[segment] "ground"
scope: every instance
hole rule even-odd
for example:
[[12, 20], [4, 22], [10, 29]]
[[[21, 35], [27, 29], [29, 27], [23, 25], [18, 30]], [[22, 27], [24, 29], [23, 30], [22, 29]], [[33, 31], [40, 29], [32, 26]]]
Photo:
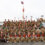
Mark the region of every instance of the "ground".
[[45, 42], [31, 42], [25, 43], [27, 42], [19, 43], [1, 43], [0, 41], [0, 45], [45, 45]]

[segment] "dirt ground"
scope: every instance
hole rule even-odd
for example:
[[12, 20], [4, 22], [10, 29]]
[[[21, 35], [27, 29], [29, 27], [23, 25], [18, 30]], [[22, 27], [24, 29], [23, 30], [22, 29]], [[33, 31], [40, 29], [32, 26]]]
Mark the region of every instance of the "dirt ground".
[[25, 42], [21, 43], [23, 42], [17, 43], [6, 43], [2, 42], [4, 43], [0, 42], [0, 45], [45, 45], [45, 42], [29, 42], [27, 43]]

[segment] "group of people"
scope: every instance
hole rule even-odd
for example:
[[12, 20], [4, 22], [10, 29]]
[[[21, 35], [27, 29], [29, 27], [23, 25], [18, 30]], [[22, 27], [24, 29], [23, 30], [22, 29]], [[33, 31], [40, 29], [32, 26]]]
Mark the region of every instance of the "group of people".
[[29, 21], [31, 20], [25, 21], [27, 20], [23, 21], [22, 20], [16, 21], [11, 20], [13, 21], [8, 20], [7, 22], [5, 19], [3, 26], [2, 24], [2, 28], [0, 30], [0, 39], [3, 38], [8, 41], [11, 42], [24, 42], [37, 41], [45, 41], [45, 28], [42, 24], [43, 20], [44, 22], [45, 20], [44, 20], [41, 18], [36, 21], [35, 20]]

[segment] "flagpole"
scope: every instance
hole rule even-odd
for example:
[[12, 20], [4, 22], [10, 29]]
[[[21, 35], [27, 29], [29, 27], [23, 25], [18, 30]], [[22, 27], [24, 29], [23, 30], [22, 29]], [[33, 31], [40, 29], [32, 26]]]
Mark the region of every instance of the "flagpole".
[[14, 17], [15, 22], [16, 21], [16, 17]]
[[23, 22], [25, 20], [24, 15], [24, 5], [23, 8]]
[[26, 17], [26, 22], [27, 20], [27, 15]]
[[24, 15], [24, 2], [22, 0], [21, 3], [23, 6], [22, 10], [23, 16], [22, 15], [23, 21], [25, 20]]
[[32, 15], [31, 17], [31, 23], [32, 21]]

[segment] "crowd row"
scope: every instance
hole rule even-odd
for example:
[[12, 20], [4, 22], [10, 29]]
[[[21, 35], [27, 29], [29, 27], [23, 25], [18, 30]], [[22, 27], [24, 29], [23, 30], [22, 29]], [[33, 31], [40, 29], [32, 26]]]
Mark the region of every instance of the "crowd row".
[[18, 21], [15, 21], [11, 20], [13, 21], [8, 20], [7, 22], [5, 19], [3, 26], [2, 24], [2, 28], [0, 32], [0, 38], [3, 38], [9, 41], [10, 42], [25, 41], [33, 41], [31, 40], [36, 41], [40, 41], [41, 40], [45, 41], [45, 28], [42, 23], [43, 22], [45, 21], [41, 18], [36, 21], [35, 20], [31, 21], [30, 20], [28, 21], [24, 20], [26, 21], [20, 21], [22, 20]]

